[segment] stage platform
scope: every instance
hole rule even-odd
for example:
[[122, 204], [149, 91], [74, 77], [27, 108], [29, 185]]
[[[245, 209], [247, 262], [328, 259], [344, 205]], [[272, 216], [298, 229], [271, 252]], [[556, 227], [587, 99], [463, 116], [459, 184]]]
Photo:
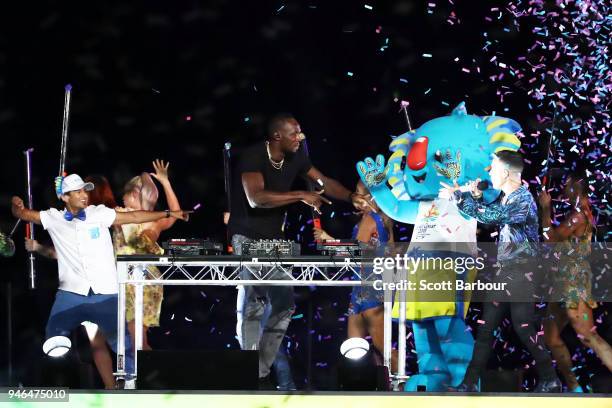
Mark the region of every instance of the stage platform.
[[612, 395], [598, 394], [562, 394], [554, 396], [524, 393], [516, 394], [492, 394], [488, 393], [459, 395], [453, 394], [383, 392], [358, 392], [344, 393], [334, 392], [296, 393], [236, 392], [232, 393], [220, 392], [183, 391], [179, 392], [155, 392], [134, 390], [118, 391], [70, 391], [69, 402], [3, 402], [3, 406], [45, 406], [57, 408], [64, 406], [78, 408], [93, 407], [134, 408], [138, 407], [157, 408], [170, 406], [184, 408], [196, 407], [251, 408], [318, 408], [329, 407], [340, 408], [344, 407], [373, 408], [379, 407], [390, 408], [436, 408], [441, 407], [464, 408], [587, 408], [612, 408]]

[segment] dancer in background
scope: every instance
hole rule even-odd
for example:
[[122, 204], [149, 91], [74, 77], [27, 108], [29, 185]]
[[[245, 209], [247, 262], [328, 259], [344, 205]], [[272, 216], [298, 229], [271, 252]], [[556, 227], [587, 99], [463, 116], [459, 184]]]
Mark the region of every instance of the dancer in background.
[[545, 324], [545, 342], [550, 349], [569, 390], [573, 392], [583, 392], [574, 372], [570, 353], [560, 334], [569, 322], [582, 344], [593, 350], [607, 368], [612, 372], [612, 348], [595, 330], [592, 310], [598, 306], [591, 294], [591, 269], [588, 258], [591, 252], [591, 242], [594, 225], [593, 216], [584, 180], [576, 175], [569, 175], [567, 179], [563, 194], [572, 207], [558, 226], [553, 227], [551, 217], [551, 197], [545, 189], [540, 193], [538, 198], [541, 209], [541, 222], [546, 242], [557, 242], [555, 250], [560, 253], [558, 275], [554, 277], [562, 282], [561, 302], [548, 302]]
[[[123, 198], [124, 208], [117, 208], [116, 211], [121, 213], [142, 210], [150, 211], [154, 209], [158, 198], [158, 191], [152, 177], [159, 181], [164, 190], [168, 206], [171, 211], [180, 211], [180, 205], [169, 179], [168, 172], [169, 163], [158, 159], [153, 162], [154, 173], [143, 173], [133, 178], [125, 184]], [[161, 232], [171, 228], [177, 218], [165, 218], [141, 224], [124, 224], [116, 228], [113, 238], [114, 247], [116, 255], [147, 254], [161, 255], [165, 252], [157, 242]], [[163, 297], [163, 285], [145, 285], [143, 291], [143, 325], [142, 329], [143, 350], [151, 350], [148, 340], [147, 332], [149, 327], [159, 327], [159, 322]], [[126, 318], [133, 345], [135, 348], [135, 294], [133, 285], [128, 285], [126, 293]], [[147, 265], [145, 279], [158, 279], [162, 274], [156, 266]]]
[[[384, 291], [375, 289], [371, 285], [354, 286], [352, 291], [348, 311], [347, 335], [349, 338], [358, 337], [364, 338], [369, 335], [372, 339], [372, 343], [378, 352], [382, 355], [384, 351]], [[381, 251], [386, 244], [394, 242], [393, 233], [393, 221], [380, 210], [374, 201], [370, 201], [372, 211], [363, 212], [361, 220], [353, 229], [352, 238], [357, 240], [368, 248]], [[335, 239], [322, 229], [314, 228], [314, 234], [316, 241], [331, 240]], [[392, 372], [396, 372], [397, 366], [397, 350], [392, 350], [391, 368]], [[359, 182], [356, 189], [357, 193], [367, 194], [363, 183]]]

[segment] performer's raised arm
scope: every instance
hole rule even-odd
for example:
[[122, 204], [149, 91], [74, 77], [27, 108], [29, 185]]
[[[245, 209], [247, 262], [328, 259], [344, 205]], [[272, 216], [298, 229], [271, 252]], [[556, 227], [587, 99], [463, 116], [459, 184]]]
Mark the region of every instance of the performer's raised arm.
[[19, 197], [13, 195], [11, 205], [12, 203], [12, 212], [13, 216], [22, 220], [26, 222], [33, 222], [40, 225], [41, 224], [40, 215], [40, 211], [34, 210], [29, 209], [25, 207], [23, 200]]

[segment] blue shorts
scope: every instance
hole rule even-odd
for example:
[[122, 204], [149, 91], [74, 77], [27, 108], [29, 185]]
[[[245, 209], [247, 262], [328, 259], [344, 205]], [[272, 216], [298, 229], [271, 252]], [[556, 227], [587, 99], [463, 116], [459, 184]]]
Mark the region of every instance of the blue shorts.
[[349, 305], [348, 310], [349, 315], [355, 315], [376, 307], [382, 306], [384, 298], [384, 291], [375, 289], [371, 286], [358, 286], [353, 288]]
[[[104, 334], [113, 351], [117, 353], [117, 316], [118, 294], [95, 294], [91, 292], [86, 296], [62, 290], [58, 290], [55, 301], [52, 307], [46, 329], [46, 335], [47, 339], [54, 336], [69, 336], [71, 332], [83, 322], [88, 321], [97, 324]], [[130, 337], [126, 328], [125, 345], [125, 364], [127, 373], [134, 373], [134, 359]]]

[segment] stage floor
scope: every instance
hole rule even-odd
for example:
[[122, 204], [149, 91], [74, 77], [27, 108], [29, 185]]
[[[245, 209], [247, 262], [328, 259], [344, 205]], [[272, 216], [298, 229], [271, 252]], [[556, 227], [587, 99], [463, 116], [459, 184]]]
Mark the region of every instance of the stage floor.
[[364, 392], [341, 393], [335, 392], [297, 393], [290, 394], [255, 392], [213, 392], [183, 391], [179, 393], [140, 391], [104, 391], [98, 392], [70, 391], [69, 402], [6, 402], [6, 398], [2, 399], [4, 406], [48, 406], [52, 408], [67, 406], [76, 408], [85, 407], [117, 407], [135, 408], [139, 407], [154, 408], [171, 406], [185, 408], [191, 407], [256, 408], [314, 408], [330, 407], [337, 408], [347, 407], [368, 408], [382, 407], [389, 408], [434, 408], [441, 407], [464, 408], [534, 408], [612, 408], [612, 395], [596, 394], [563, 394], [556, 396], [549, 396], [542, 394], [535, 395], [526, 393], [518, 394], [488, 394], [466, 395], [447, 394]]

